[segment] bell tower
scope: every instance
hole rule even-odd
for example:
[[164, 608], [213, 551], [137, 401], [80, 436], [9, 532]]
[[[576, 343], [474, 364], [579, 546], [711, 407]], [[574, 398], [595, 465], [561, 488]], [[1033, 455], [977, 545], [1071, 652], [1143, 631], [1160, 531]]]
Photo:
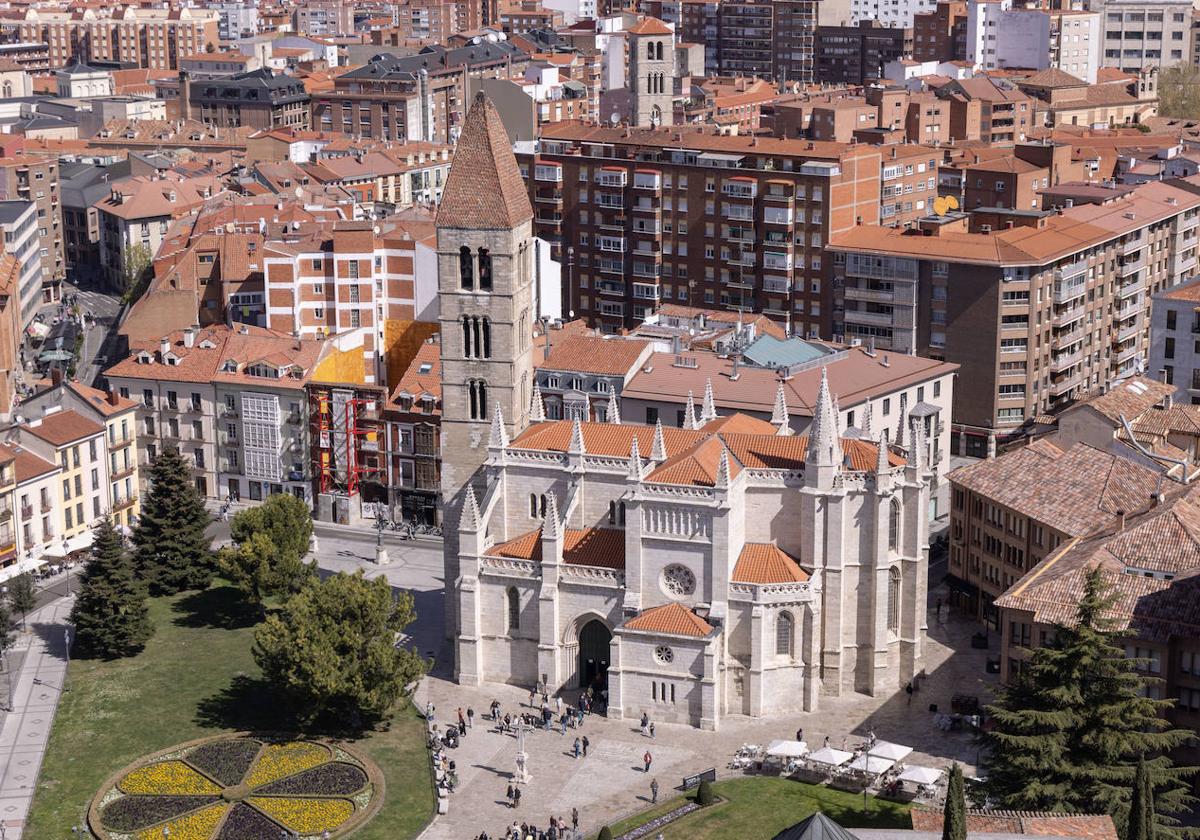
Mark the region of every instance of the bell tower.
[[631, 124], [641, 127], [654, 127], [674, 124], [674, 95], [675, 35], [669, 26], [657, 18], [646, 17], [627, 29], [629, 88], [631, 95]]
[[520, 433], [528, 423], [532, 384], [532, 324], [534, 305], [532, 226], [533, 209], [507, 135], [494, 104], [480, 91], [464, 121], [436, 217], [442, 373], [442, 414], [441, 428], [443, 520], [447, 634], [451, 639], [459, 632], [456, 592], [460, 584], [458, 527], [468, 485], [475, 484], [480, 502], [484, 499], [480, 471], [488, 453], [490, 425], [498, 412], [510, 438]]

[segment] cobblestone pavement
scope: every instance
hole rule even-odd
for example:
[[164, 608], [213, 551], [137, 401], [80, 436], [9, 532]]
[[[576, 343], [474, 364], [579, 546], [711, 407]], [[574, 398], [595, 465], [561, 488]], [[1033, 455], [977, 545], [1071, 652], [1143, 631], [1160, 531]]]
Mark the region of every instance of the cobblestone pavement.
[[[944, 606], [940, 623], [930, 609], [925, 678], [910, 703], [903, 691], [892, 697], [822, 697], [819, 711], [766, 719], [726, 716], [715, 733], [674, 725], [657, 725], [654, 740], [642, 736], [635, 721], [588, 717], [582, 730], [567, 729], [567, 733], [536, 731], [527, 736], [531, 782], [524, 787], [520, 808], [514, 812], [506, 806], [505, 792], [515, 765], [516, 738], [498, 733], [482, 717], [495, 697], [509, 713], [528, 700], [528, 688], [490, 684], [469, 689], [437, 677], [426, 678], [417, 694], [419, 705], [433, 701], [440, 726], [454, 719], [456, 709], [475, 709], [475, 726], [452, 754], [459, 780], [459, 788], [450, 798], [448, 814], [438, 817], [422, 836], [429, 840], [474, 838], [483, 829], [493, 835], [516, 818], [546, 826], [551, 815], [569, 818], [572, 806], [579, 808], [582, 829], [588, 832], [650, 804], [649, 780], [658, 778], [662, 796], [669, 797], [684, 775], [715, 766], [722, 777], [732, 776], [727, 764], [739, 745], [791, 738], [803, 726], [805, 740], [816, 748], [828, 734], [832, 746], [857, 745], [870, 730], [880, 739], [910, 745], [915, 750], [908, 762], [942, 767], [957, 760], [968, 774], [973, 771], [978, 755], [970, 734], [936, 729], [930, 703], [947, 712], [953, 694], [977, 695], [982, 703], [989, 699], [997, 677], [986, 674], [987, 651], [971, 649], [970, 640], [978, 626], [948, 615]], [[574, 737], [585, 733], [592, 744], [587, 759], [574, 759], [572, 749]], [[654, 758], [650, 774], [643, 773], [641, 758], [648, 749]], [[995, 656], [999, 641], [993, 634], [991, 656]], [[577, 698], [564, 695], [565, 704]]]

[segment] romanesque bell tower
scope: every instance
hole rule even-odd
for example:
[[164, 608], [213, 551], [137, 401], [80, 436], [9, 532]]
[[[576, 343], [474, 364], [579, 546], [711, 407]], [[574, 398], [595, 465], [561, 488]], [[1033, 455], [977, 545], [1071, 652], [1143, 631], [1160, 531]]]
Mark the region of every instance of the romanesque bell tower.
[[645, 17], [627, 30], [629, 88], [631, 95], [631, 123], [637, 126], [648, 127], [674, 124], [674, 91], [675, 39], [674, 32], [662, 21], [652, 17]]
[[455, 593], [460, 585], [458, 524], [467, 486], [473, 483], [482, 500], [481, 468], [488, 454], [489, 427], [498, 411], [509, 435], [514, 436], [527, 426], [532, 386], [532, 320], [534, 316], [532, 206], [500, 115], [482, 92], [477, 95], [464, 121], [436, 218], [439, 283], [443, 410], [441, 430], [443, 521], [447, 635], [452, 638], [459, 630]]

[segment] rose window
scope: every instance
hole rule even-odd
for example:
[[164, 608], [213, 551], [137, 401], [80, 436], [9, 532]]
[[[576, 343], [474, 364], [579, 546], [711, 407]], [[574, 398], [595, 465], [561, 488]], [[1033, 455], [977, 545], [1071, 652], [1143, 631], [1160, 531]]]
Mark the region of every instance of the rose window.
[[664, 645], [660, 645], [655, 650], [655, 656], [658, 661], [663, 664], [668, 664], [672, 662], [674, 657], [672, 649], [668, 646]]
[[674, 564], [667, 567], [663, 573], [663, 586], [667, 593], [676, 597], [684, 597], [692, 594], [696, 588], [696, 579], [694, 575], [687, 567], [678, 564]]

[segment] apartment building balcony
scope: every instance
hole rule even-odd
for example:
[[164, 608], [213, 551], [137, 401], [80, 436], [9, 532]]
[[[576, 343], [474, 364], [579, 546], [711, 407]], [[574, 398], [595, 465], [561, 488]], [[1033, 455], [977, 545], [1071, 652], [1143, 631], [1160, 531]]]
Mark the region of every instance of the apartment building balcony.
[[634, 282], [632, 291], [634, 299], [655, 302], [661, 300], [662, 291], [661, 287], [655, 284], [642, 283]]
[[768, 271], [783, 272], [791, 272], [793, 268], [793, 262], [790, 254], [785, 254], [768, 252], [764, 252], [763, 257], [763, 269]]
[[0, 505], [0, 522], [5, 522], [13, 518], [13, 509], [11, 503], [6, 501], [4, 504]]
[[624, 188], [628, 183], [628, 173], [625, 169], [616, 167], [604, 167], [597, 174], [595, 178], [595, 182], [597, 186], [607, 188]]
[[127, 496], [119, 496], [113, 499], [113, 503], [112, 507], [114, 511], [125, 509], [135, 504], [138, 500], [139, 496], [136, 494], [132, 494]]
[[757, 194], [757, 182], [752, 178], [735, 178], [725, 182], [722, 186], [722, 193], [728, 198], [736, 199], [753, 200]]
[[49, 499], [41, 501], [40, 508], [42, 513], [47, 513], [51, 512], [54, 508], [53, 503]]
[[563, 220], [559, 217], [548, 217], [540, 215], [535, 215], [535, 221], [540, 225], [544, 225], [556, 228], [560, 228]]
[[624, 282], [602, 280], [594, 283], [594, 289], [598, 294], [624, 297], [626, 291]]
[[562, 183], [562, 168], [561, 164], [553, 163], [537, 163], [535, 167], [534, 180], [540, 182]]
[[653, 278], [657, 279], [661, 276], [662, 268], [661, 264], [656, 263], [652, 264], [639, 262], [635, 260], [632, 272], [633, 276], [644, 278]]
[[1057, 397], [1067, 393], [1080, 384], [1081, 379], [1077, 371], [1076, 373], [1066, 376], [1056, 380], [1052, 378], [1050, 385], [1050, 392], [1052, 396]]
[[595, 259], [594, 267], [602, 273], [609, 274], [618, 274], [623, 275], [625, 271], [624, 261], [620, 260], [608, 259], [602, 257]]
[[132, 475], [137, 471], [137, 467], [136, 462], [127, 466], [121, 468], [110, 475], [110, 481], [116, 481]]
[[763, 280], [763, 290], [767, 292], [776, 293], [787, 293], [791, 291], [791, 280], [787, 279], [772, 277], [765, 277]]
[[1141, 352], [1140, 343], [1136, 341], [1132, 341], [1124, 350], [1120, 350], [1115, 357], [1115, 364], [1120, 365], [1139, 356]]
[[[654, 171], [649, 171], [639, 170], [634, 173], [634, 181], [633, 186], [635, 190], [657, 191], [661, 191], [662, 187], [662, 178], [661, 173]], [[639, 198], [639, 202], [643, 199]]]
[[535, 203], [545, 203], [561, 205], [563, 200], [563, 191], [560, 189], [552, 189], [550, 190], [537, 190], [534, 197]]
[[1129, 239], [1122, 243], [1121, 255], [1129, 255], [1143, 247], [1145, 241], [1143, 235], [1139, 234], [1136, 238]]
[[657, 197], [638, 196], [633, 204], [631, 208], [633, 212], [660, 215], [662, 211], [662, 207], [661, 200]]
[[1078, 275], [1070, 280], [1060, 280], [1055, 282], [1054, 291], [1054, 304], [1064, 304], [1083, 297], [1086, 293], [1086, 275]]
[[11, 469], [0, 474], [0, 489], [1, 489], [16, 485], [15, 471]]
[[778, 225], [791, 226], [794, 221], [794, 214], [792, 209], [789, 207], [768, 206], [764, 208], [763, 217], [763, 223], [770, 225]]
[[658, 220], [635, 219], [633, 224], [632, 233], [636, 235], [654, 236], [655, 237], [660, 236], [662, 232], [662, 223]]
[[1053, 327], [1058, 328], [1066, 327], [1079, 321], [1085, 316], [1086, 312], [1084, 306], [1078, 306], [1071, 309], [1055, 315], [1052, 324]]
[[723, 209], [722, 217], [737, 221], [752, 221], [754, 217], [753, 207], [741, 205], [734, 205], [726, 204]]
[[235, 418], [239, 417], [239, 413], [237, 410], [226, 405], [222, 407], [220, 413], [222, 417], [231, 418]]
[[1057, 351], [1070, 346], [1082, 339], [1087, 332], [1081, 323], [1068, 331], [1060, 333], [1054, 335], [1052, 341], [1052, 349]]
[[874, 312], [863, 310], [855, 310], [847, 309], [844, 314], [845, 322], [877, 326], [892, 327], [895, 321], [893, 312]]
[[1082, 361], [1085, 353], [1080, 349], [1064, 355], [1056, 355], [1052, 356], [1050, 366], [1052, 372], [1061, 372], [1067, 370]]
[[620, 232], [625, 230], [627, 221], [627, 217], [623, 215], [606, 215], [602, 216], [597, 226], [602, 230]]
[[793, 202], [795, 197], [792, 191], [793, 188], [791, 182], [768, 182], [767, 190], [762, 196], [764, 200], [776, 203], [789, 203]]
[[1134, 324], [1122, 328], [1114, 335], [1113, 344], [1119, 344], [1140, 334], [1143, 328], [1140, 324], [1135, 322]]
[[1132, 275], [1146, 267], [1147, 261], [1144, 252], [1132, 259], [1123, 259], [1119, 264], [1120, 276], [1125, 277]]
[[748, 289], [753, 289], [755, 284], [753, 278], [748, 278], [743, 275], [740, 275], [729, 278], [724, 285], [731, 288]]
[[1145, 281], [1139, 279], [1132, 282], [1126, 283], [1118, 287], [1117, 294], [1117, 298], [1123, 301], [1145, 291]]
[[21, 513], [21, 519], [26, 520], [30, 519], [33, 515], [33, 509], [32, 505], [22, 505], [20, 509]]

